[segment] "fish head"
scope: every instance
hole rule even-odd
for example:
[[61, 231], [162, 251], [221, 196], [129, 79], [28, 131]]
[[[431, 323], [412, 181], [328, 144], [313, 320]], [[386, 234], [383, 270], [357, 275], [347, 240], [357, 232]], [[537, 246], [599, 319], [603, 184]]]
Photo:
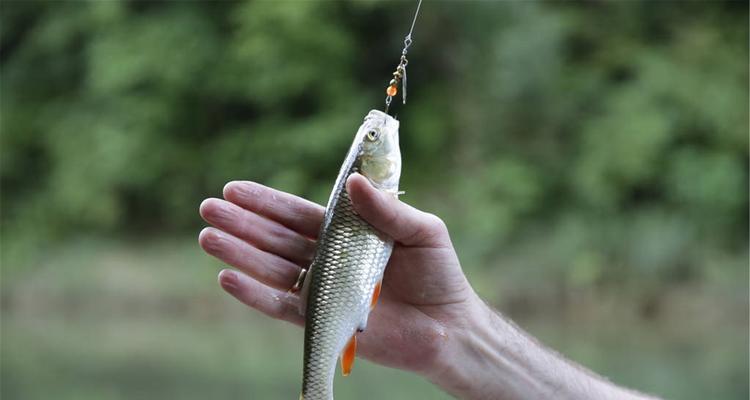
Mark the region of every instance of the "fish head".
[[378, 189], [397, 192], [401, 171], [401, 158], [399, 144], [399, 121], [382, 111], [372, 110], [366, 117], [358, 133], [361, 145], [357, 161], [358, 171], [364, 176]]

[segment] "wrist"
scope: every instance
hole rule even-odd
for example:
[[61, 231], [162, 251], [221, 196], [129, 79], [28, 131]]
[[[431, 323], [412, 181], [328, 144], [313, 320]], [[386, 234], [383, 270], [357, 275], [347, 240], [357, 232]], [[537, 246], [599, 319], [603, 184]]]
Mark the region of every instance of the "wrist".
[[483, 302], [478, 296], [474, 297], [465, 317], [459, 324], [453, 325], [447, 332], [447, 340], [434, 366], [425, 376], [428, 380], [454, 396], [467, 399], [499, 398], [488, 394], [499, 393], [491, 388], [493, 381], [503, 373], [502, 368], [505, 362], [497, 359], [497, 353], [503, 351], [498, 348], [497, 338], [502, 332], [495, 331], [496, 319], [494, 311]]
[[618, 387], [601, 377], [569, 361], [545, 347], [499, 314], [477, 297], [477, 302], [470, 310], [464, 324], [449, 330], [447, 343], [431, 373], [425, 376], [432, 382], [454, 396], [464, 399], [525, 399], [534, 398], [587, 399], [645, 399], [650, 397]]

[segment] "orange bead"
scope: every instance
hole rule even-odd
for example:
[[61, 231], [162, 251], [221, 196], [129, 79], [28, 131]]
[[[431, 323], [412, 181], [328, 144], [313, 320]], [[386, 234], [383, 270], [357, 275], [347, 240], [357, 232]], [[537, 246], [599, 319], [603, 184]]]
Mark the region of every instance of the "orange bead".
[[396, 95], [398, 91], [396, 85], [390, 85], [387, 89], [386, 91], [387, 95], [392, 97]]

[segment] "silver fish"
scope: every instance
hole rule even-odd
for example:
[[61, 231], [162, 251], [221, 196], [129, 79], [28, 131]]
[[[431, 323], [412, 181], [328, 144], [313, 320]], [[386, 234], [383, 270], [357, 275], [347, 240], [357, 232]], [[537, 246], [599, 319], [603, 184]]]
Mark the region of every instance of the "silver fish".
[[379, 295], [380, 281], [393, 248], [393, 240], [380, 233], [355, 212], [345, 187], [348, 176], [356, 172], [362, 174], [378, 189], [397, 195], [401, 169], [401, 161], [398, 132], [399, 122], [389, 115], [373, 109], [368, 113], [358, 131], [339, 173], [328, 202], [313, 262], [305, 277], [300, 295], [303, 301], [301, 308], [305, 311], [305, 330], [302, 392], [300, 400], [333, 400], [333, 382], [337, 358], [341, 355], [343, 373], [348, 376], [356, 351], [356, 333], [366, 329], [368, 316]]

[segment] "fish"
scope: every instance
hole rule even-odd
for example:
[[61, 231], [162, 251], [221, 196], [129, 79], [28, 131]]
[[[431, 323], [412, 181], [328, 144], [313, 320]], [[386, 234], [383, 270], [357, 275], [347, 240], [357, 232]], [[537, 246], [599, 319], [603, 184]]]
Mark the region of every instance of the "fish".
[[300, 400], [333, 400], [333, 383], [337, 361], [340, 356], [343, 376], [351, 373], [356, 351], [356, 335], [366, 329], [368, 316], [378, 300], [383, 274], [394, 246], [393, 240], [380, 232], [356, 213], [345, 187], [347, 179], [353, 173], [360, 173], [377, 189], [397, 196], [401, 170], [401, 157], [399, 145], [399, 121], [388, 114], [377, 110], [372, 110], [365, 117], [344, 160], [328, 201], [314, 256], [301, 285], [300, 294], [301, 302], [300, 311], [305, 317], [302, 389]]

